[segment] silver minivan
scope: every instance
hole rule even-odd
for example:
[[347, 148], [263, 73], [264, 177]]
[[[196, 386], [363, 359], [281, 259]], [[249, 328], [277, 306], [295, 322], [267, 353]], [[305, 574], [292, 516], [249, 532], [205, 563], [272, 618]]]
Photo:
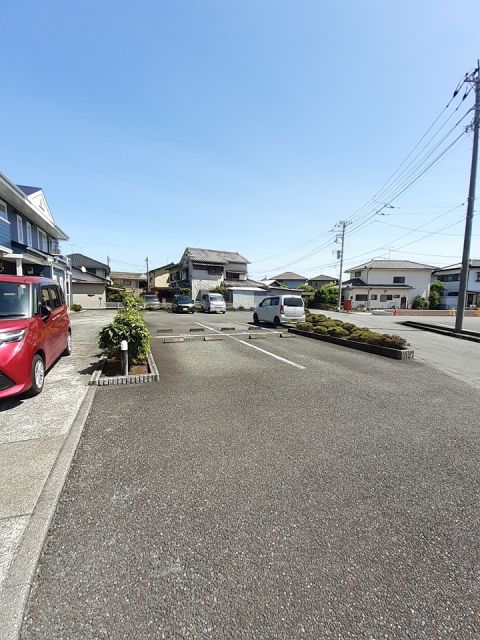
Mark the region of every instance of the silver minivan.
[[201, 306], [203, 312], [212, 313], [226, 313], [226, 304], [222, 294], [216, 293], [202, 293], [201, 300]]
[[276, 326], [287, 323], [294, 322], [305, 322], [305, 312], [304, 303], [302, 297], [298, 295], [280, 295], [264, 298], [256, 308], [253, 315], [253, 319], [255, 323], [264, 322], [272, 323]]

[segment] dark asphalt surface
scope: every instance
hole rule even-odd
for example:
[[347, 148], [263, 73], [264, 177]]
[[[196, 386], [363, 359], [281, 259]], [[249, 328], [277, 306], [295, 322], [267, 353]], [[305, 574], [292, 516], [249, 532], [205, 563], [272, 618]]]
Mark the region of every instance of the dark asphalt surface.
[[[271, 332], [267, 339], [249, 342], [306, 368], [299, 369], [226, 337], [222, 341], [167, 344], [156, 338], [152, 349], [162, 377], [158, 384], [99, 389], [47, 539], [24, 623], [22, 639], [185, 638], [337, 639], [480, 638], [479, 538], [479, 443], [478, 392], [457, 380], [417, 362], [397, 362], [299, 337], [286, 340]], [[154, 323], [176, 327], [175, 334], [199, 322], [212, 326], [247, 320], [249, 315], [177, 317], [149, 313]]]

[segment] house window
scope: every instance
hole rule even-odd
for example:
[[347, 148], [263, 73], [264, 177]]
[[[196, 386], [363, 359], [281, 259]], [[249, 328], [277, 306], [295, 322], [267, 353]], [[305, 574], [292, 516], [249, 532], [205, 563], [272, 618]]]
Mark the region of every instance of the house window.
[[378, 299], [378, 295], [376, 294], [372, 294], [370, 298], [372, 301], [376, 301]]
[[396, 294], [392, 296], [394, 297], [392, 298], [396, 299], [400, 298], [400, 295], [398, 294]]
[[448, 292], [448, 297], [458, 297], [459, 293], [457, 292], [451, 291], [453, 292]]
[[21, 216], [17, 214], [16, 218], [17, 222], [17, 239], [20, 244], [24, 244], [23, 224], [22, 218]]
[[368, 295], [366, 294], [356, 294], [355, 296], [355, 300], [358, 301], [367, 301], [368, 299]]
[[239, 280], [240, 278], [240, 273], [236, 272], [227, 271], [226, 274], [226, 279], [232, 279]]
[[27, 221], [26, 224], [26, 236], [27, 244], [28, 246], [32, 246], [32, 228], [31, 223]]
[[123, 283], [125, 287], [126, 286], [131, 286], [132, 283], [131, 280], [124, 279]]
[[477, 272], [476, 275], [477, 276], [476, 279], [478, 281], [480, 281], [480, 272]]
[[37, 236], [38, 246], [39, 250], [44, 251], [42, 252], [48, 253], [48, 246], [47, 235], [43, 230], [39, 229], [37, 229]]
[[355, 271], [354, 274], [354, 278], [361, 278], [361, 271]]
[[393, 283], [396, 284], [404, 284], [405, 282], [405, 277], [401, 276], [394, 276], [393, 279]]
[[0, 200], [0, 218], [8, 222], [7, 207], [5, 202]]
[[380, 297], [380, 301], [382, 302], [391, 301], [393, 298], [394, 297], [390, 294], [382, 294]]
[[222, 275], [223, 273], [223, 267], [219, 266], [212, 266], [208, 267], [208, 274], [211, 275]]

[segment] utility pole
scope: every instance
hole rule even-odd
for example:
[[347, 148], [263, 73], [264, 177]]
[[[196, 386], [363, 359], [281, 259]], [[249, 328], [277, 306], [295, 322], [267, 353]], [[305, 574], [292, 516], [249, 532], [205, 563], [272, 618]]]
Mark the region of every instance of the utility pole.
[[147, 289], [146, 291], [148, 296], [149, 292], [149, 259], [147, 255], [146, 260], [146, 267], [147, 285]]
[[461, 271], [457, 310], [455, 326], [455, 332], [461, 333], [463, 328], [464, 313], [467, 296], [470, 258], [470, 250], [474, 209], [477, 170], [479, 126], [480, 118], [480, 61], [477, 61], [477, 69], [466, 82], [475, 83], [475, 112], [473, 124], [473, 142], [471, 166], [469, 190], [466, 219]]
[[335, 241], [341, 239], [340, 261], [340, 265], [339, 284], [338, 291], [337, 310], [340, 311], [341, 309], [342, 283], [343, 266], [344, 256], [345, 230], [347, 226], [351, 224], [351, 222], [346, 220], [342, 220], [337, 223], [334, 228], [341, 227], [341, 234], [337, 235]]

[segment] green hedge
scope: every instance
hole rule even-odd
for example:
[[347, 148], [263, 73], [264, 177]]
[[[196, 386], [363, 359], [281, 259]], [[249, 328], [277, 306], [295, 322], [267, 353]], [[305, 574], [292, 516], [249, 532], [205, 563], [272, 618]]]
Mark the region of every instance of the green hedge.
[[99, 347], [107, 351], [109, 357], [119, 358], [120, 354], [120, 344], [122, 340], [127, 340], [129, 349], [129, 356], [130, 362], [134, 364], [145, 363], [151, 342], [151, 334], [140, 311], [137, 299], [130, 295], [125, 295], [123, 300], [124, 308], [118, 312], [113, 321], [101, 329], [99, 336]]
[[408, 344], [406, 340], [398, 335], [380, 334], [365, 328], [358, 327], [352, 323], [347, 323], [327, 317], [321, 314], [307, 314], [306, 321], [297, 325], [298, 328], [304, 331], [311, 332], [322, 335], [328, 335], [339, 338], [375, 345], [399, 349], [405, 348]]

